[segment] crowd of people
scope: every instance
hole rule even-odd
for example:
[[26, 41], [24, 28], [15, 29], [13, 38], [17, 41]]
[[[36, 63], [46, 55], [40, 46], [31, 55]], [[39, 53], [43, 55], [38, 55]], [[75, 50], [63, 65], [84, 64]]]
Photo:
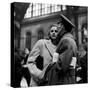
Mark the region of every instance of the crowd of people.
[[[17, 53], [19, 51], [15, 51], [15, 75], [16, 87], [23, 87], [23, 84], [21, 84], [23, 76], [26, 81], [27, 85], [27, 87], [32, 86], [39, 86], [56, 85], [74, 84], [77, 83], [87, 83], [87, 54], [87, 47], [86, 43], [83, 47], [84, 52], [85, 51], [82, 57], [80, 57], [79, 55], [82, 55], [79, 53], [77, 53], [78, 49], [76, 43], [76, 42], [71, 32], [72, 32], [72, 28], [75, 28], [75, 25], [68, 19], [63, 15], [61, 13], [59, 21], [57, 23], [53, 24], [49, 27], [49, 35], [48, 33], [49, 39], [44, 39], [38, 40], [31, 51], [30, 51], [26, 48], [24, 51], [24, 55], [19, 55], [21, 54]], [[80, 62], [80, 64], [77, 64], [78, 60], [79, 60]], [[80, 58], [78, 59], [78, 55], [79, 57]]]

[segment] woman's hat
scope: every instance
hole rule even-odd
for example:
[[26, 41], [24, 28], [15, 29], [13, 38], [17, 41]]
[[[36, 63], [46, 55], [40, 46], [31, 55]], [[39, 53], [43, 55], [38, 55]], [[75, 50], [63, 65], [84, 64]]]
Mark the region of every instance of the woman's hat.
[[58, 22], [57, 23], [57, 24], [61, 23], [65, 26], [65, 30], [71, 32], [72, 28], [75, 28], [75, 26], [67, 17], [62, 14], [60, 14], [60, 18]]

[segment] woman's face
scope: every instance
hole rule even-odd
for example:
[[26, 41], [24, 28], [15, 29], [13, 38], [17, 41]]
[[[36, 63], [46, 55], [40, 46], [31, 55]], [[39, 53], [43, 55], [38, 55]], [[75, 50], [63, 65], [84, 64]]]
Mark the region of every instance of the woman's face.
[[50, 31], [50, 35], [51, 39], [55, 40], [57, 36], [58, 32], [58, 27], [56, 26], [52, 26]]
[[29, 54], [29, 51], [26, 47], [25, 52], [25, 54]]

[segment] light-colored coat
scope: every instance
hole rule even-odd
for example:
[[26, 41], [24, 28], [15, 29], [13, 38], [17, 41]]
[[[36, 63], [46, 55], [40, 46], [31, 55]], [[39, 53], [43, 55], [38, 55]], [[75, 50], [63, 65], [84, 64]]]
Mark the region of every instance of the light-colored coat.
[[[33, 48], [29, 56], [27, 64], [29, 61], [35, 61], [36, 59], [39, 55], [43, 57], [43, 68], [44, 66], [43, 70], [51, 61], [52, 63], [52, 58], [50, 54], [51, 53], [52, 55], [53, 57], [53, 55], [56, 50], [56, 46], [53, 45], [51, 41], [52, 40], [48, 40], [42, 39], [38, 41], [37, 42]], [[27, 65], [29, 66], [28, 67], [31, 74], [32, 75], [31, 80], [30, 86], [37, 86], [37, 84], [34, 80], [33, 77], [37, 77], [35, 78], [39, 77], [39, 79], [41, 75], [42, 77], [41, 73], [42, 75], [42, 71], [36, 67], [36, 65], [32, 63], [31, 63]], [[50, 53], [48, 52], [50, 51]], [[49, 51], [48, 50], [49, 48]]]

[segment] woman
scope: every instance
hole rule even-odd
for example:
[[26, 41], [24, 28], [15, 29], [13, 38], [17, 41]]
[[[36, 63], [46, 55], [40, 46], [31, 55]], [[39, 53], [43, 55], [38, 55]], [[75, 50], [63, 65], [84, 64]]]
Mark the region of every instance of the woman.
[[[43, 39], [42, 39], [38, 41], [37, 42], [33, 48], [29, 56], [27, 64], [28, 64], [28, 68], [30, 72], [31, 76], [31, 79], [30, 86], [37, 86], [38, 85], [38, 81], [43, 77], [44, 73], [43, 74], [44, 69], [48, 66], [48, 64], [52, 62], [52, 58], [54, 53], [56, 49], [56, 39], [58, 32], [58, 25], [57, 24], [53, 24], [52, 26], [51, 24], [49, 35], [49, 40]], [[42, 70], [38, 68], [37, 69], [36, 63], [37, 65], [36, 61], [35, 63], [36, 59], [40, 56], [44, 57], [43, 58], [43, 69]], [[38, 61], [39, 63], [39, 60]]]

